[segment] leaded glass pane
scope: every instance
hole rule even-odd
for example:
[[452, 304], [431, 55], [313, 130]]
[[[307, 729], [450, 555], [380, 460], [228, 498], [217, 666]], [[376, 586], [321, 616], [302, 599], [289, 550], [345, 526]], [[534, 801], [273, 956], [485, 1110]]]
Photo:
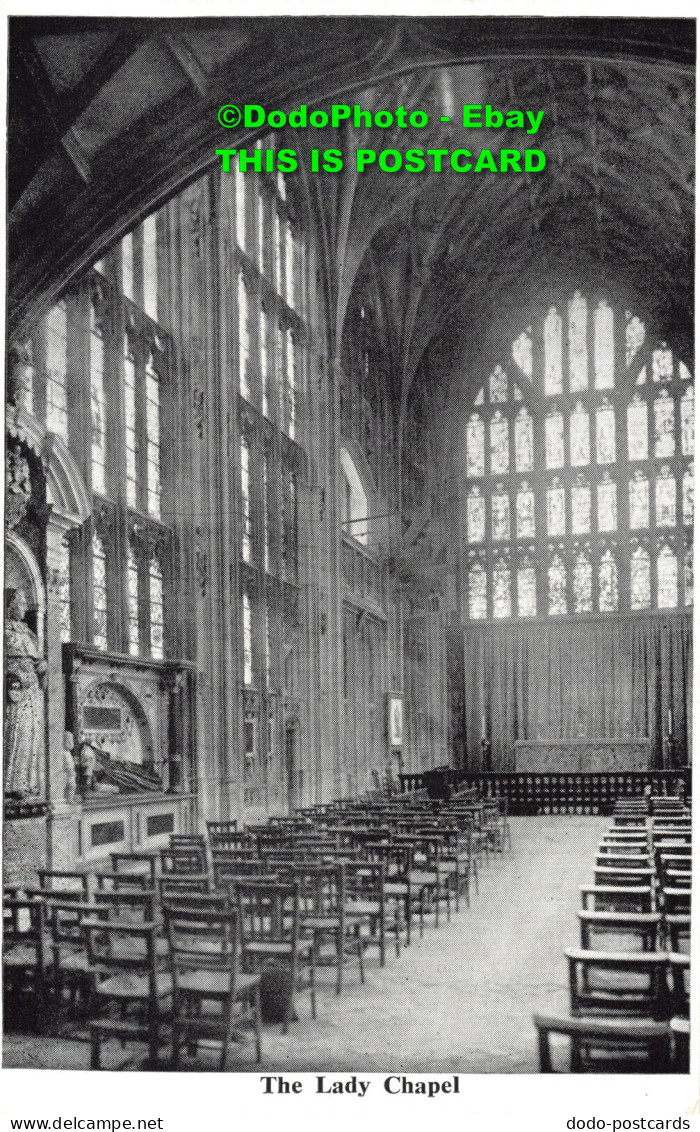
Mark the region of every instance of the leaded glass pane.
[[577, 291], [569, 305], [569, 388], [572, 393], [588, 389], [588, 364], [586, 339], [587, 325], [587, 304], [585, 298]]
[[287, 403], [286, 407], [287, 411], [286, 419], [288, 435], [293, 439], [295, 435], [296, 421], [297, 391], [297, 374], [296, 370], [297, 362], [296, 342], [293, 332], [288, 327], [287, 332], [287, 372], [286, 381]]
[[522, 391], [521, 390], [517, 383], [514, 383], [513, 390], [513, 401], [522, 401], [523, 399]]
[[242, 599], [243, 643], [243, 676], [245, 685], [251, 685], [253, 678], [252, 647], [252, 619], [250, 598], [248, 594], [244, 593]]
[[535, 531], [534, 492], [527, 483], [523, 483], [516, 496], [516, 538], [535, 537]]
[[91, 305], [90, 364], [91, 442], [91, 460], [92, 490], [106, 495], [106, 432], [104, 374], [104, 343], [96, 320], [94, 306]]
[[657, 581], [658, 585], [657, 602], [659, 608], [675, 608], [678, 603], [678, 568], [677, 557], [669, 546], [663, 546], [659, 553], [657, 561]]
[[673, 457], [675, 450], [674, 425], [674, 403], [667, 389], [664, 387], [654, 402], [655, 442], [655, 457]]
[[652, 377], [654, 382], [673, 378], [673, 358], [672, 351], [663, 343], [661, 347], [653, 352], [652, 359]]
[[157, 245], [157, 214], [153, 213], [143, 221], [143, 309], [148, 316], [156, 322], [158, 318], [158, 268]]
[[685, 548], [684, 563], [684, 579], [685, 601], [686, 606], [693, 605], [693, 546], [691, 545]]
[[59, 606], [60, 628], [60, 636], [62, 643], [71, 640], [71, 587], [70, 564], [70, 550], [66, 542], [62, 539], [59, 549], [59, 554], [57, 572], [57, 586]]
[[614, 463], [616, 459], [615, 426], [615, 413], [613, 408], [605, 398], [602, 405], [597, 408], [596, 413], [596, 457], [598, 465], [604, 465]]
[[630, 591], [631, 609], [636, 610], [649, 608], [651, 604], [651, 566], [649, 554], [641, 545], [632, 551], [630, 566]]
[[467, 498], [467, 537], [470, 542], [483, 542], [485, 538], [485, 502], [483, 494], [479, 487], [474, 484]]
[[107, 650], [107, 583], [106, 554], [103, 539], [93, 532], [92, 543], [92, 578], [93, 600], [93, 643], [98, 649]]
[[493, 581], [493, 612], [494, 618], [511, 617], [511, 599], [510, 570], [507, 564], [499, 559], [494, 570]]
[[692, 524], [694, 513], [694, 466], [692, 462], [685, 471], [683, 477], [682, 486], [683, 508], [683, 520], [684, 524]]
[[239, 342], [239, 391], [244, 398], [249, 399], [250, 391], [248, 376], [248, 365], [250, 354], [249, 312], [248, 293], [243, 273], [240, 273], [238, 281], [238, 320]]
[[122, 291], [126, 298], [133, 302], [135, 297], [134, 284], [134, 264], [133, 241], [133, 233], [129, 233], [121, 240], [121, 263]]
[[566, 531], [565, 508], [565, 498], [564, 489], [558, 480], [554, 480], [552, 485], [547, 490], [547, 532], [549, 537], [557, 537], [565, 535]]
[[299, 309], [295, 300], [295, 254], [299, 245], [295, 239], [291, 225], [288, 222], [285, 228], [285, 254], [286, 276], [286, 301], [289, 306], [295, 309]]
[[242, 525], [241, 536], [241, 555], [244, 561], [251, 562], [252, 529], [250, 493], [250, 447], [246, 438], [241, 436], [240, 447], [241, 510]]
[[515, 363], [522, 372], [531, 380], [533, 370], [532, 347], [532, 339], [529, 327], [528, 330], [523, 332], [513, 343], [512, 348], [512, 356]]
[[548, 611], [550, 615], [563, 615], [567, 613], [566, 583], [566, 568], [562, 557], [557, 553], [551, 557], [548, 569]]
[[160, 384], [158, 375], [149, 365], [146, 370], [146, 432], [147, 442], [146, 446], [147, 466], [147, 508], [150, 515], [159, 519], [161, 508], [160, 455]]
[[497, 365], [490, 376], [489, 380], [490, 398], [491, 402], [506, 402], [508, 399], [508, 377], [500, 365]]
[[484, 438], [484, 422], [478, 414], [473, 413], [467, 425], [467, 475], [471, 477], [479, 477], [485, 475]]
[[127, 572], [128, 612], [129, 654], [138, 656], [140, 647], [139, 632], [139, 589], [138, 562], [134, 548], [130, 546], [128, 551]]
[[67, 360], [67, 317], [66, 304], [62, 301], [55, 305], [46, 316], [45, 348], [46, 384], [45, 390], [46, 404], [46, 425], [48, 430], [54, 432], [67, 444], [68, 438], [68, 423], [66, 382]]
[[125, 428], [126, 480], [126, 488], [127, 502], [130, 507], [137, 508], [137, 473], [136, 450], [136, 408], [135, 385], [135, 365], [133, 359], [127, 355], [124, 360], [124, 394]]
[[469, 615], [471, 619], [484, 619], [487, 613], [486, 602], [486, 573], [482, 565], [478, 562], [473, 565], [469, 571], [468, 589], [469, 593]]
[[611, 480], [609, 473], [605, 472], [602, 480], [597, 487], [598, 523], [598, 529], [602, 532], [611, 532], [617, 530], [617, 484]]
[[643, 322], [636, 316], [632, 316], [630, 311], [626, 311], [626, 327], [625, 331], [626, 349], [626, 364], [628, 367], [643, 344], [645, 339], [645, 327]]
[[635, 381], [635, 386], [644, 386], [646, 383], [646, 366], [644, 366], [639, 373]]
[[563, 467], [564, 461], [564, 432], [563, 415], [556, 410], [548, 415], [545, 422], [545, 433], [546, 467], [550, 469]]
[[482, 387], [479, 391], [475, 400], [475, 405], [480, 406], [484, 404], [484, 388]]
[[664, 466], [656, 480], [655, 489], [656, 525], [660, 527], [672, 527], [676, 525], [676, 479], [671, 475], [668, 466]]
[[613, 311], [605, 300], [600, 300], [594, 316], [594, 366], [595, 374], [594, 383], [596, 389], [610, 389], [614, 387], [614, 362], [615, 358], [614, 343], [614, 328]]
[[260, 312], [260, 328], [259, 332], [260, 340], [259, 350], [261, 381], [261, 407], [264, 416], [269, 417], [270, 397], [270, 392], [269, 388], [270, 382], [269, 350], [268, 343], [268, 321], [266, 309], [261, 305]]
[[647, 478], [641, 471], [637, 471], [634, 477], [630, 482], [630, 529], [637, 529], [649, 527], [649, 486]]
[[682, 380], [686, 381], [690, 380], [692, 376], [687, 366], [681, 361], [679, 364], [679, 375]]
[[592, 612], [593, 607], [592, 592], [592, 567], [589, 556], [586, 551], [581, 550], [576, 554], [573, 570], [573, 589], [574, 613], [581, 613]]
[[688, 387], [681, 400], [681, 450], [683, 455], [691, 457], [694, 453], [694, 389], [692, 385]]
[[628, 460], [644, 460], [648, 458], [648, 428], [647, 405], [639, 393], [635, 392], [632, 401], [628, 406], [627, 411], [628, 445]]
[[589, 484], [579, 476], [576, 483], [571, 490], [572, 514], [572, 534], [582, 534], [590, 532], [591, 518], [591, 492]]
[[503, 490], [503, 485], [499, 484], [492, 499], [492, 538], [495, 540], [508, 540], [510, 537], [510, 503], [508, 495]]
[[238, 245], [242, 250], [246, 249], [246, 177], [236, 165], [235, 174], [236, 206], [235, 217], [236, 240]]
[[532, 565], [522, 565], [518, 568], [517, 577], [518, 609], [518, 615], [522, 617], [536, 617], [536, 571]]
[[599, 569], [599, 612], [613, 612], [617, 610], [618, 604], [618, 581], [617, 564], [611, 550], [606, 550], [601, 558]]
[[570, 462], [573, 467], [587, 466], [590, 462], [590, 446], [589, 415], [584, 409], [582, 403], [578, 402], [570, 417]]
[[490, 443], [491, 475], [497, 475], [507, 474], [509, 469], [509, 433], [508, 420], [497, 410], [490, 423]]
[[150, 648], [151, 656], [156, 659], [162, 659], [164, 654], [163, 613], [163, 580], [161, 564], [156, 556], [152, 555], [149, 561], [149, 612], [150, 634]]
[[544, 325], [544, 389], [546, 395], [559, 395], [563, 392], [562, 377], [562, 319], [553, 305], [549, 310]]
[[515, 469], [517, 473], [531, 471], [533, 467], [533, 420], [524, 405], [518, 413], [515, 419], [514, 426], [515, 452]]

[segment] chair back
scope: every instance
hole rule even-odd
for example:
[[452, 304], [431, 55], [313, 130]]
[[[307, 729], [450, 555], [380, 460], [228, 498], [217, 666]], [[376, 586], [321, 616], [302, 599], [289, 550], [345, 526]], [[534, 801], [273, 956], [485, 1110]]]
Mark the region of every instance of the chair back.
[[255, 941], [297, 941], [299, 934], [299, 888], [293, 883], [251, 880], [241, 880], [236, 886], [235, 896], [242, 938], [245, 944]]
[[89, 877], [86, 873], [55, 870], [38, 869], [37, 873], [39, 880], [39, 884], [41, 892], [63, 894], [74, 893], [82, 899], [87, 901], [89, 894]]
[[204, 844], [191, 843], [182, 845], [175, 845], [161, 851], [160, 857], [161, 863], [161, 876], [203, 874], [207, 872], [206, 850]]
[[146, 977], [148, 986], [148, 998], [154, 1006], [157, 1002], [156, 983], [156, 925], [152, 922], [136, 923], [123, 920], [113, 921], [97, 917], [83, 919], [83, 929], [90, 967], [95, 972], [99, 983], [113, 976], [126, 974]]
[[184, 908], [166, 904], [163, 909], [166, 932], [168, 940], [174, 995], [183, 990], [183, 976], [192, 972], [226, 972], [230, 980], [229, 985], [231, 992], [234, 988], [240, 960], [240, 935], [236, 911], [227, 904], [217, 909], [213, 906]]

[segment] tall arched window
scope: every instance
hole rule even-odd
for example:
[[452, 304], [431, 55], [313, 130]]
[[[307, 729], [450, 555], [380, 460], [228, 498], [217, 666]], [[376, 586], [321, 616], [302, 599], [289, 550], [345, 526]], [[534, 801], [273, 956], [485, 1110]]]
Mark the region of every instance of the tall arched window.
[[467, 616], [472, 620], [560, 616], [686, 606], [692, 604], [692, 568], [694, 389], [691, 373], [665, 342], [649, 341], [644, 323], [630, 311], [614, 308], [606, 298], [577, 292], [567, 301], [551, 305], [513, 341], [511, 354], [487, 373], [467, 417], [463, 518], [466, 541], [464, 591]]

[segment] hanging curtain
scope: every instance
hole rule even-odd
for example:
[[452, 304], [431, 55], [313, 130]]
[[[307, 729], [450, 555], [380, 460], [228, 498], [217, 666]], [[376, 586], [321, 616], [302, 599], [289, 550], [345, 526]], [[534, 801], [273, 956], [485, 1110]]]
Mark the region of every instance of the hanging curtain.
[[[470, 770], [478, 769], [481, 738], [491, 741], [493, 771], [514, 769], [514, 740], [561, 740], [649, 737], [653, 769], [686, 765], [691, 747], [692, 661], [692, 618], [686, 612], [665, 615], [636, 615], [571, 622], [470, 626], [464, 633], [464, 653], [466, 762]], [[668, 744], [669, 732], [673, 738], [673, 751]]]

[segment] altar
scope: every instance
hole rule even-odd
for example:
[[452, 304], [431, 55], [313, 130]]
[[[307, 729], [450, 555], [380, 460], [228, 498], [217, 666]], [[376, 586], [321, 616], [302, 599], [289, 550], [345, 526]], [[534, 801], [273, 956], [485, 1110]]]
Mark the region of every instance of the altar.
[[651, 745], [649, 738], [559, 740], [516, 740], [514, 746], [515, 772], [538, 773], [585, 773], [647, 771], [650, 766]]

